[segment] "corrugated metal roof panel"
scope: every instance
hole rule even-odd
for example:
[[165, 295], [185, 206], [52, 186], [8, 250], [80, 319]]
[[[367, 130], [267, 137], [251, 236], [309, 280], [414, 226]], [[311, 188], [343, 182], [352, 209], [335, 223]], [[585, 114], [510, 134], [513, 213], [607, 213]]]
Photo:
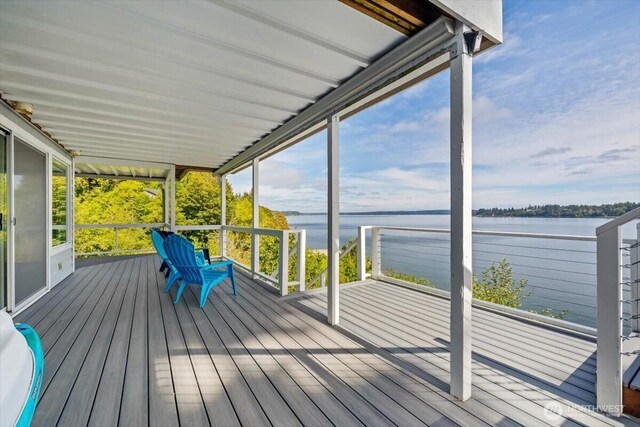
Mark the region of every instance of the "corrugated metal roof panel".
[[0, 89], [6, 99], [34, 103], [33, 119], [69, 149], [80, 150], [83, 155], [151, 161], [216, 168], [308, 106], [406, 37], [338, 2], [284, 2], [272, 0], [223, 3], [204, 1], [174, 2], [84, 2], [68, 1], [26, 2], [8, 0], [0, 4]]

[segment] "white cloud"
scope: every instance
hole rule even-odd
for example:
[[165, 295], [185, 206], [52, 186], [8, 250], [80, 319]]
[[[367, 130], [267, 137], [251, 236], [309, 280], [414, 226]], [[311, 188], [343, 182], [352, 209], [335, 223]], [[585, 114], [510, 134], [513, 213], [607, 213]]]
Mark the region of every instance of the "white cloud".
[[503, 44], [494, 47], [487, 51], [480, 54], [474, 58], [474, 62], [480, 64], [487, 63], [505, 58], [510, 56], [526, 54], [527, 49], [523, 48], [522, 41], [520, 37], [513, 33], [505, 31], [503, 35]]

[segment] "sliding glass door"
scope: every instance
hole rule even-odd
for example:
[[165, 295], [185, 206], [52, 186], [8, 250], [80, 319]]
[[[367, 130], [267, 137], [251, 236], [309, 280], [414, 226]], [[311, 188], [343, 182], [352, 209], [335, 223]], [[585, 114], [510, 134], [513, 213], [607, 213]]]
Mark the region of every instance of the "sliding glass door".
[[0, 309], [6, 308], [8, 303], [7, 258], [7, 234], [6, 230], [7, 224], [6, 220], [7, 214], [7, 156], [8, 134], [0, 129]]
[[47, 159], [45, 154], [32, 148], [15, 137], [14, 142], [14, 184], [13, 188], [14, 196], [14, 225], [15, 277], [14, 295], [16, 307], [47, 286], [47, 246], [48, 242], [47, 225]]

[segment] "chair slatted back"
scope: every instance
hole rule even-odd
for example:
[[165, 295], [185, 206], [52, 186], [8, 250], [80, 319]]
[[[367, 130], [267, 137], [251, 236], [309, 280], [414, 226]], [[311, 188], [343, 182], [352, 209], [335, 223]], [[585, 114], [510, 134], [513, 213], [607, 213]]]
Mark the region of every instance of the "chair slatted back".
[[182, 275], [182, 279], [188, 283], [197, 284], [202, 284], [203, 279], [200, 272], [202, 267], [197, 261], [195, 249], [193, 244], [185, 238], [176, 234], [168, 235], [164, 240], [164, 248], [172, 264], [178, 271]]
[[151, 234], [152, 242], [158, 254], [165, 262], [168, 261], [168, 257], [164, 247], [164, 239], [158, 230], [154, 228], [151, 230]]

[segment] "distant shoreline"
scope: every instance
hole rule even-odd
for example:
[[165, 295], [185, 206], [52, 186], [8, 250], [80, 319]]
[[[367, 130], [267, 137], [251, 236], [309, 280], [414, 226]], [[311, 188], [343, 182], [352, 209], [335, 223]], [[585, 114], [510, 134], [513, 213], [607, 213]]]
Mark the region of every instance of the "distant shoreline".
[[[639, 207], [640, 203], [630, 202], [621, 202], [621, 203], [597, 205], [569, 205], [565, 206], [557, 205], [542, 205], [530, 206], [522, 208], [505, 208], [477, 209], [472, 212], [473, 216], [477, 217], [516, 218], [565, 218], [569, 219], [582, 218], [613, 218]], [[409, 210], [387, 211], [352, 212], [341, 212], [340, 216], [387, 216], [392, 215], [396, 216], [405, 215], [450, 215], [450, 210], [441, 209], [437, 210]], [[323, 212], [311, 212], [283, 211], [282, 214], [286, 216], [298, 216], [327, 215]]]

